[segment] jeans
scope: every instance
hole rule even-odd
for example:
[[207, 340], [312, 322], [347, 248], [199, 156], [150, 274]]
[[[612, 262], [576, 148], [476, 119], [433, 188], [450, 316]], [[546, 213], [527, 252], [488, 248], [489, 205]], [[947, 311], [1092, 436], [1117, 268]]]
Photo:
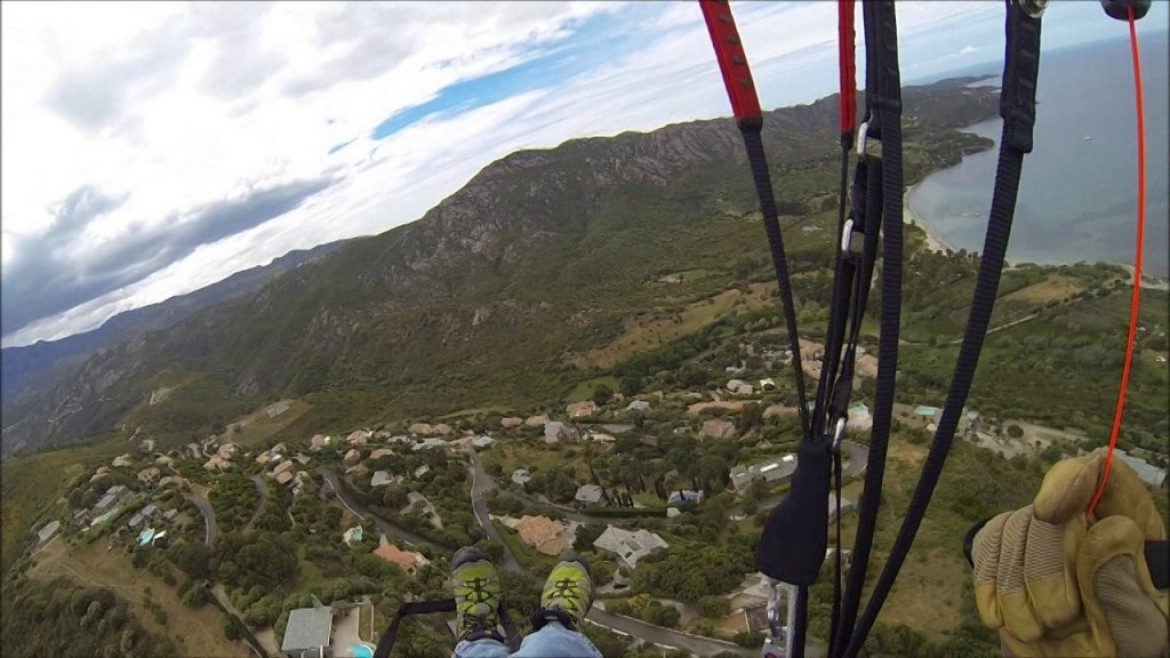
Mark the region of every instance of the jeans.
[[[601, 654], [583, 634], [567, 629], [557, 622], [549, 622], [539, 630], [525, 637], [517, 652], [510, 654], [511, 658], [602, 658]], [[507, 658], [509, 655], [507, 646], [496, 639], [482, 639], [471, 641], [462, 641], [455, 647], [454, 658]]]

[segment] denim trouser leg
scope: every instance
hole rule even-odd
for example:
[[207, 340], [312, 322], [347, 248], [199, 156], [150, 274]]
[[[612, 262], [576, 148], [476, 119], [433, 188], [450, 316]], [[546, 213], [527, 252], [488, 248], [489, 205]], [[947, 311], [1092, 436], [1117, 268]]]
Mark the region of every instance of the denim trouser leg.
[[458, 643], [454, 652], [454, 658], [506, 658], [508, 655], [508, 649], [506, 645], [497, 640], [489, 638], [469, 641], [465, 640]]
[[549, 622], [539, 630], [525, 637], [519, 650], [510, 655], [515, 658], [602, 658], [602, 655], [583, 634], [569, 630], [555, 622]]

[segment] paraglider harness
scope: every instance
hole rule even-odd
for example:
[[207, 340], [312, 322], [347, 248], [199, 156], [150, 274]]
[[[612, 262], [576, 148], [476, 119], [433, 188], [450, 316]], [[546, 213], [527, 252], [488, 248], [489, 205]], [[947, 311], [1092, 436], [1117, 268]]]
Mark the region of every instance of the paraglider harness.
[[[858, 656], [906, 557], [937, 484], [969, 393], [996, 297], [1012, 223], [1024, 156], [1032, 150], [1042, 15], [1048, 0], [1006, 0], [1006, 42], [999, 111], [1003, 124], [988, 224], [968, 319], [942, 415], [907, 513], [862, 615], [857, 616], [873, 543], [890, 432], [897, 370], [902, 286], [903, 224], [902, 105], [896, 21], [893, 0], [862, 2], [866, 55], [864, 119], [855, 133], [857, 107], [854, 78], [854, 0], [838, 0], [840, 75], [841, 174], [835, 268], [821, 374], [809, 415], [790, 280], [761, 134], [763, 118], [747, 60], [727, 0], [699, 0], [736, 120], [741, 130], [771, 252], [787, 328], [803, 434], [790, 493], [770, 514], [757, 549], [757, 567], [770, 579], [769, 622], [771, 633], [762, 654], [802, 658], [807, 625], [808, 587], [816, 581], [826, 557], [829, 515], [825, 505], [831, 485], [835, 490], [837, 539], [829, 656]], [[880, 233], [882, 254], [880, 330], [873, 422], [851, 566], [842, 592], [840, 512], [842, 469], [840, 448], [851, 394], [858, 340], [874, 271]], [[1139, 134], [1141, 130], [1140, 76], [1133, 22], [1147, 14], [1150, 0], [1100, 0], [1108, 16], [1130, 22], [1139, 95]], [[1130, 340], [1108, 460], [1112, 458], [1128, 377], [1141, 275], [1135, 277]], [[1166, 586], [1166, 541], [1147, 547], [1152, 570]], [[1139, 166], [1139, 243], [1135, 270], [1140, 269], [1144, 166]], [[788, 590], [788, 630], [782, 631], [780, 585]], [[857, 157], [851, 189], [848, 180], [850, 154], [856, 137]], [[871, 155], [866, 148], [870, 140], [881, 142], [881, 156]], [[966, 537], [968, 560], [970, 547], [977, 525]], [[783, 634], [786, 646], [782, 655], [776, 642]]]
[[[902, 106], [896, 18], [893, 0], [862, 1], [866, 56], [864, 116], [858, 127], [854, 55], [854, 0], [838, 0], [841, 165], [835, 267], [821, 373], [811, 406], [806, 391], [792, 288], [762, 136], [763, 117], [748, 63], [727, 0], [699, 0], [737, 123], [741, 131], [771, 253], [789, 343], [802, 437], [790, 493], [769, 515], [757, 549], [757, 567], [771, 582], [768, 611], [771, 634], [763, 648], [763, 656], [803, 658], [807, 625], [808, 589], [819, 577], [828, 545], [828, 496], [835, 489], [837, 540], [829, 651], [831, 657], [857, 657], [904, 562], [940, 476], [970, 390], [994, 306], [1014, 214], [1024, 156], [1032, 151], [1042, 16], [1048, 0], [1006, 0], [1005, 53], [999, 108], [1003, 123], [987, 229], [967, 323], [942, 415], [909, 507], [864, 611], [858, 616], [875, 530], [891, 426], [898, 358], [903, 268], [903, 219]], [[840, 541], [842, 470], [840, 444], [844, 435], [860, 334], [878, 255], [879, 237], [882, 249], [880, 329], [873, 420], [856, 536], [844, 588]], [[454, 599], [404, 602], [379, 641], [374, 658], [388, 658], [405, 616], [454, 612]], [[1109, 456], [1112, 460], [1132, 349], [1140, 275], [1144, 182], [1139, 179], [1139, 239], [1129, 346]], [[1137, 51], [1132, 22], [1146, 15], [1151, 0], [1099, 0], [1109, 17], [1130, 21], [1137, 72]], [[1167, 541], [1148, 543], [1146, 553], [1154, 584], [1161, 589], [1170, 581]], [[510, 648], [518, 646], [518, 635], [501, 603], [500, 615]], [[788, 587], [788, 634], [781, 629], [782, 587]], [[982, 524], [975, 525], [963, 540], [968, 560], [974, 536]], [[881, 156], [868, 152], [870, 140], [881, 143]], [[850, 185], [849, 163], [856, 145], [856, 160]], [[776, 646], [782, 634], [787, 648]]]

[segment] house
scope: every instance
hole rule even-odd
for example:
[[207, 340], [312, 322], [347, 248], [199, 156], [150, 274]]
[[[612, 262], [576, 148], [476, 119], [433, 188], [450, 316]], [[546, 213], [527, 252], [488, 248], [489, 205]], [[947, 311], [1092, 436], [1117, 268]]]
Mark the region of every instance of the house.
[[155, 460], [155, 463], [161, 466], [173, 466], [174, 462], [173, 458], [167, 455], [158, 455]]
[[203, 468], [208, 471], [223, 471], [228, 469], [231, 465], [230, 461], [226, 460], [218, 455], [214, 455], [203, 464]]
[[349, 434], [346, 440], [350, 446], [364, 446], [372, 435], [372, 432], [363, 430], [356, 430]]
[[678, 490], [672, 492], [669, 497], [668, 505], [699, 504], [702, 500], [705, 493], [701, 490], [697, 491], [691, 490]]
[[40, 529], [37, 531], [38, 541], [39, 544], [43, 544], [49, 541], [57, 532], [61, 525], [59, 521], [54, 520], [46, 524]]
[[718, 439], [734, 439], [737, 435], [737, 431], [734, 423], [726, 420], [718, 419], [712, 419], [704, 421], [700, 432], [700, 436]]
[[319, 451], [330, 445], [332, 437], [319, 434], [315, 434], [310, 440], [310, 451]]
[[293, 461], [286, 459], [280, 463], [273, 469], [272, 473], [274, 477], [293, 469]]
[[108, 488], [103, 496], [92, 508], [92, 513], [95, 515], [101, 514], [118, 505], [128, 493], [124, 485], [116, 485]]
[[350, 448], [343, 458], [343, 464], [348, 467], [356, 466], [361, 460], [361, 453], [355, 448]]
[[668, 544], [657, 534], [644, 530], [628, 531], [609, 524], [606, 529], [593, 543], [594, 547], [614, 554], [617, 558], [619, 565], [631, 570], [636, 568], [637, 562], [657, 551], [669, 548]]
[[595, 484], [584, 484], [579, 487], [575, 495], [574, 500], [580, 503], [588, 505], [599, 503], [603, 497], [603, 493], [601, 487]]
[[112, 463], [112, 467], [124, 467], [128, 466], [132, 464], [133, 459], [131, 454], [127, 453], [127, 454], [120, 455], [115, 458]]
[[165, 476], [159, 480], [158, 487], [160, 488], [173, 485], [177, 487], [181, 487], [187, 484], [186, 479], [180, 476]]
[[566, 412], [570, 418], [574, 419], [588, 417], [594, 415], [597, 411], [597, 405], [591, 400], [578, 402], [569, 404], [566, 408]]
[[941, 410], [937, 407], [926, 405], [917, 405], [913, 413], [920, 418], [935, 418], [939, 417]]
[[350, 528], [343, 533], [343, 540], [348, 546], [352, 546], [353, 544], [360, 543], [363, 539], [363, 528], [359, 525]]
[[216, 453], [222, 460], [231, 460], [240, 448], [237, 444], [228, 442], [230, 443], [225, 443], [219, 446]]
[[266, 407], [264, 411], [268, 418], [274, 418], [282, 414], [288, 410], [291, 405], [290, 401], [284, 400], [286, 401], [280, 401]]
[[416, 479], [420, 478], [431, 470], [429, 465], [423, 464], [414, 470], [413, 474]]
[[269, 452], [265, 451], [260, 454], [255, 458], [255, 462], [260, 465], [265, 466], [272, 460], [272, 456]]
[[153, 467], [149, 467], [142, 470], [137, 473], [137, 478], [139, 482], [147, 486], [152, 486], [157, 483], [161, 475], [160, 469]]
[[531, 475], [528, 469], [522, 468], [518, 468], [511, 474], [511, 481], [518, 485], [523, 486], [529, 481], [531, 480]]
[[644, 414], [650, 413], [651, 409], [651, 405], [649, 401], [641, 400], [633, 400], [626, 408], [627, 411]]
[[573, 545], [574, 535], [568, 524], [553, 520], [547, 517], [526, 515], [520, 518], [514, 527], [523, 542], [540, 552], [552, 556], [559, 556]]
[[1117, 449], [1115, 451], [1116, 456], [1130, 466], [1144, 482], [1154, 487], [1163, 487], [1167, 482], [1167, 470], [1159, 468], [1143, 459], [1129, 454], [1125, 450]]
[[296, 461], [302, 465], [306, 465], [312, 461], [310, 457], [299, 452], [294, 458]]
[[556, 421], [549, 421], [544, 424], [544, 441], [547, 443], [556, 443], [565, 440], [571, 440], [577, 438], [576, 431], [567, 427], [564, 423]]
[[402, 478], [393, 476], [387, 471], [383, 470], [378, 471], [374, 472], [370, 482], [370, 487], [373, 488], [394, 484]]
[[106, 466], [101, 466], [95, 471], [94, 475], [90, 478], [89, 482], [92, 483], [108, 475], [110, 471], [110, 468]]
[[759, 380], [759, 386], [762, 391], [770, 391], [776, 389], [776, 384], [772, 378], [767, 378]]
[[413, 423], [408, 429], [409, 434], [420, 435], [433, 434], [434, 432], [431, 425], [424, 423]]
[[416, 452], [431, 449], [447, 449], [449, 444], [443, 439], [433, 437], [431, 438], [426, 438], [414, 445], [412, 450]]
[[503, 428], [508, 429], [518, 427], [524, 423], [524, 419], [517, 417], [503, 417], [500, 422]]
[[495, 441], [493, 438], [487, 435], [481, 435], [471, 438], [471, 444], [478, 449], [485, 449], [491, 446]]
[[616, 439], [611, 435], [600, 432], [592, 431], [588, 431], [584, 438], [591, 441], [610, 443], [614, 442]]
[[332, 607], [319, 605], [312, 608], [297, 609], [290, 611], [280, 650], [286, 658], [327, 658], [327, 650], [331, 642], [332, 618]]
[[400, 567], [406, 573], [413, 575], [418, 568], [430, 562], [424, 556], [419, 553], [401, 549], [388, 542], [386, 535], [382, 534], [379, 540], [379, 547], [372, 552], [377, 556]]
[[729, 392], [736, 394], [751, 395], [754, 391], [754, 390], [751, 384], [741, 379], [732, 379], [727, 382], [726, 387]]
[[847, 428], [858, 430], [867, 430], [871, 428], [873, 423], [873, 419], [869, 409], [864, 403], [858, 402], [848, 408]]
[[153, 504], [149, 504], [133, 515], [127, 525], [130, 529], [135, 529], [153, 517], [157, 511], [157, 506]]
[[453, 433], [453, 429], [448, 424], [442, 423], [431, 426], [431, 433], [437, 434], [443, 436], [448, 436]]
[[276, 482], [282, 486], [286, 486], [293, 481], [298, 473], [292, 470], [286, 470], [276, 475], [275, 478]]
[[383, 457], [389, 456], [394, 454], [394, 450], [387, 448], [378, 448], [371, 452], [367, 459], [371, 461], [380, 459]]
[[729, 374], [735, 375], [739, 375], [743, 374], [746, 370], [746, 366], [742, 362], [737, 360], [735, 363], [725, 368], [725, 372]]
[[549, 420], [547, 415], [534, 415], [529, 417], [524, 421], [524, 425], [528, 427], [540, 427], [545, 425]]
[[743, 492], [756, 480], [762, 480], [768, 484], [787, 480], [795, 473], [797, 461], [795, 455], [789, 454], [780, 458], [747, 466], [739, 465], [730, 470], [730, 478], [737, 491]]

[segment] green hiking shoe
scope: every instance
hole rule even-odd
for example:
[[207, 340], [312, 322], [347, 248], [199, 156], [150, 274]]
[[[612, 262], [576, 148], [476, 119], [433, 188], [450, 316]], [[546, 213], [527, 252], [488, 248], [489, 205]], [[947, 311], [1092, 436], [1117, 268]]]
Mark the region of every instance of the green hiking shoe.
[[593, 603], [594, 592], [590, 567], [585, 559], [570, 551], [563, 556], [560, 562], [552, 569], [544, 587], [541, 599], [542, 610], [565, 625], [578, 629]]
[[458, 635], [460, 640], [473, 640], [488, 637], [500, 638], [497, 631], [501, 586], [497, 572], [486, 553], [473, 546], [465, 546], [455, 553], [452, 560], [451, 578], [456, 606]]

